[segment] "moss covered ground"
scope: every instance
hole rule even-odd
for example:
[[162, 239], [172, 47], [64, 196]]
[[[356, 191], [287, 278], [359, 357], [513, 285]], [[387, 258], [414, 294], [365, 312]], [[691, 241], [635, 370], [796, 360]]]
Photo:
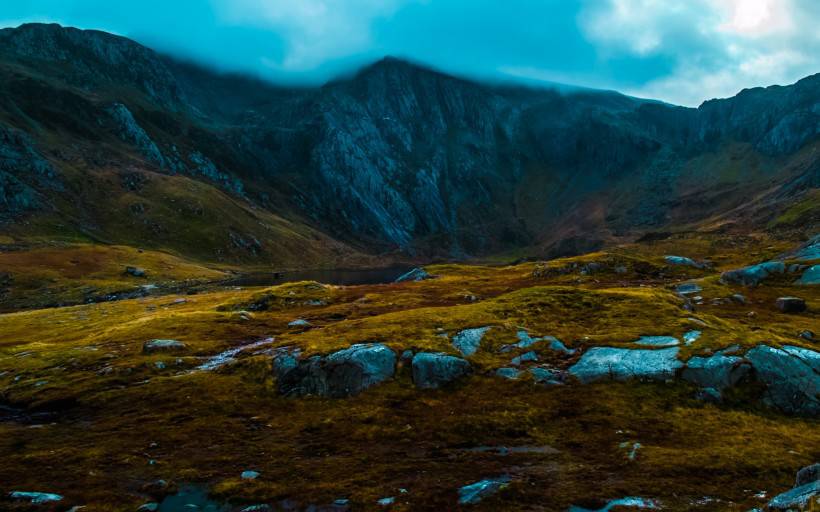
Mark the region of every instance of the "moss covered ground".
[[[715, 406], [695, 399], [695, 389], [684, 383], [606, 383], [544, 387], [526, 378], [511, 382], [492, 375], [516, 353], [499, 353], [499, 347], [516, 341], [516, 331], [526, 328], [533, 336], [554, 335], [573, 349], [600, 345], [629, 347], [641, 335], [681, 335], [692, 328], [704, 331], [697, 343], [682, 347], [682, 359], [733, 345], [790, 344], [818, 350], [818, 344], [797, 336], [802, 330], [820, 331], [820, 287], [793, 286], [794, 276], [780, 276], [754, 289], [720, 284], [719, 271], [773, 257], [795, 244], [762, 239], [715, 240], [689, 237], [628, 246], [573, 258], [508, 266], [444, 264], [425, 267], [437, 278], [419, 282], [341, 287], [306, 281], [252, 289], [199, 284], [193, 294], [183, 288], [141, 298], [40, 309], [42, 291], [72, 288], [79, 280], [102, 290], [122, 286], [121, 265], [133, 261], [169, 281], [219, 281], [221, 271], [165, 254], [120, 247], [71, 247], [69, 259], [45, 249], [0, 254], [0, 264], [14, 268], [14, 279], [7, 284], [7, 311], [0, 316], [0, 492], [19, 490], [64, 494], [60, 507], [84, 505], [83, 511], [131, 511], [188, 483], [206, 486], [213, 499], [236, 506], [289, 500], [302, 506], [349, 498], [353, 510], [378, 510], [377, 499], [394, 495], [392, 510], [456, 510], [459, 486], [506, 473], [514, 477], [508, 488], [470, 508], [477, 510], [565, 510], [571, 505], [600, 506], [608, 499], [637, 495], [658, 500], [666, 510], [747, 510], [792, 487], [796, 469], [820, 460], [820, 424], [817, 419], [785, 416], [743, 396]], [[268, 347], [300, 347], [305, 355], [322, 354], [360, 342], [382, 342], [396, 350], [431, 350], [457, 354], [447, 338], [463, 328], [491, 326], [473, 362], [473, 375], [441, 390], [416, 390], [407, 367], [400, 367], [395, 379], [347, 399], [287, 398], [277, 395]], [[235, 362], [211, 371], [196, 368], [220, 351], [270, 338], [270, 344], [240, 354]], [[693, 279], [702, 286], [701, 303], [689, 312], [673, 286]], [[143, 342], [156, 338], [177, 339], [187, 345], [181, 353], [144, 354]], [[808, 312], [786, 315], [775, 308], [776, 297], [795, 294], [807, 300]], [[712, 260], [713, 268], [671, 267], [663, 260], [665, 253]], [[541, 362], [565, 369], [578, 358], [543, 352]], [[539, 447], [506, 454], [476, 447]], [[297, 318], [307, 319], [312, 328], [287, 326]], [[243, 470], [259, 471], [257, 480], [240, 479]], [[584, 265], [603, 262], [602, 270], [579, 272]], [[721, 299], [741, 292], [747, 303]], [[0, 501], [0, 507], [26, 509], [20, 504]], [[633, 459], [628, 454], [635, 443], [641, 443]]]

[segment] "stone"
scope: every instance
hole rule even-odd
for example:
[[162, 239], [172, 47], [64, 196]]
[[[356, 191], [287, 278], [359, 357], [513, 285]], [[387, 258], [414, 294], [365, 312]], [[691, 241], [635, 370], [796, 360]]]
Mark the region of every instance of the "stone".
[[154, 512], [158, 511], [159, 507], [159, 504], [155, 502], [151, 502], [141, 505], [137, 510], [137, 512]]
[[9, 493], [9, 498], [13, 500], [27, 501], [33, 504], [43, 504], [61, 501], [64, 498], [60, 495], [51, 493], [20, 491], [13, 491]]
[[508, 485], [510, 481], [510, 477], [506, 476], [502, 476], [494, 478], [481, 480], [472, 484], [466, 485], [459, 489], [459, 498], [458, 503], [462, 505], [475, 504], [488, 497], [496, 493]]
[[461, 358], [441, 353], [420, 352], [415, 355], [412, 361], [412, 365], [413, 381], [417, 387], [427, 389], [435, 389], [450, 383], [468, 374], [471, 370], [471, 366], [469, 362]]
[[536, 352], [532, 351], [527, 352], [515, 357], [511, 360], [511, 364], [515, 366], [519, 366], [524, 363], [529, 362], [533, 362], [538, 361], [538, 356]]
[[145, 270], [141, 268], [131, 266], [127, 266], [125, 270], [125, 273], [134, 277], [146, 277], [147, 275]]
[[820, 493], [820, 479], [819, 480], [794, 488], [779, 495], [773, 498], [768, 504], [769, 510], [802, 510], [810, 507], [809, 503]]
[[697, 330], [690, 330], [683, 334], [683, 338], [685, 345], [689, 346], [699, 339], [703, 331]]
[[357, 395], [366, 389], [395, 375], [396, 355], [389, 347], [375, 342], [374, 344], [356, 344], [326, 356], [315, 356], [305, 361], [298, 361], [295, 366], [286, 358], [281, 369], [273, 368], [278, 376], [278, 387], [281, 394], [288, 396], [297, 396], [314, 395], [335, 398]]
[[480, 346], [483, 337], [490, 328], [488, 325], [484, 327], [466, 329], [459, 332], [452, 340], [452, 344], [463, 356], [471, 356], [477, 351]]
[[723, 401], [723, 397], [720, 391], [714, 388], [708, 387], [699, 390], [695, 397], [697, 399], [706, 402], [715, 404], [719, 404]]
[[273, 510], [270, 505], [264, 504], [257, 504], [253, 505], [250, 505], [241, 509], [240, 512], [268, 512]]
[[802, 486], [820, 480], [820, 463], [816, 463], [809, 466], [807, 466], [799, 470], [796, 475], [796, 487]]
[[792, 297], [781, 297], [776, 300], [776, 305], [778, 309], [782, 312], [787, 313], [797, 313], [802, 312], [806, 310], [806, 304], [804, 299], [796, 297]]
[[661, 347], [665, 347], [676, 346], [680, 344], [680, 342], [677, 338], [670, 336], [641, 336], [638, 340], [633, 343], [646, 346]]
[[578, 362], [569, 369], [569, 373], [577, 378], [583, 383], [588, 383], [603, 380], [612, 380], [625, 381], [633, 378], [659, 380], [672, 379], [683, 364], [677, 357], [680, 348], [675, 347], [654, 350], [642, 349], [635, 350], [610, 347], [593, 347], [584, 354]]
[[737, 293], [730, 296], [731, 299], [735, 302], [739, 304], [746, 304], [747, 300], [745, 296], [741, 294]]
[[387, 506], [391, 505], [395, 503], [395, 498], [393, 497], [384, 497], [386, 498], [382, 498], [377, 501], [377, 504], [381, 506]]
[[516, 343], [502, 347], [501, 352], [508, 352], [517, 348], [527, 348], [538, 343], [548, 342], [549, 349], [558, 352], [568, 355], [572, 355], [575, 354], [576, 350], [567, 348], [562, 341], [553, 336], [544, 336], [536, 338], [531, 337], [527, 330], [518, 330], [516, 335], [519, 341]]
[[705, 268], [705, 265], [694, 260], [690, 258], [681, 256], [668, 255], [664, 257], [666, 262], [671, 265], [684, 266], [688, 266], [700, 269]]
[[820, 265], [813, 265], [805, 270], [800, 278], [796, 282], [796, 284], [801, 285], [815, 285], [820, 284]]
[[756, 286], [766, 279], [776, 274], [781, 274], [785, 273], [785, 263], [778, 261], [770, 261], [733, 270], [727, 271], [721, 274], [720, 281], [725, 284], [734, 284], [748, 286]]
[[414, 352], [409, 349], [405, 349], [402, 353], [400, 357], [401, 361], [407, 363], [407, 362], [411, 362], [414, 356]]
[[678, 294], [683, 295], [687, 295], [702, 292], [702, 287], [696, 283], [682, 283], [675, 286], [675, 290]]
[[309, 327], [312, 325], [307, 320], [301, 319], [297, 319], [288, 323], [289, 328], [290, 327]]
[[564, 375], [558, 371], [540, 367], [530, 368], [529, 371], [532, 376], [534, 381], [538, 384], [555, 385], [563, 385]]
[[658, 509], [659, 505], [655, 501], [639, 497], [632, 497], [627, 497], [611, 500], [603, 507], [599, 509], [587, 509], [582, 507], [574, 506], [570, 507], [568, 512], [609, 512], [615, 510], [634, 508], [643, 509]]
[[143, 353], [148, 354], [162, 352], [178, 352], [183, 350], [187, 347], [185, 344], [177, 340], [169, 339], [153, 339], [145, 342], [143, 345]]
[[409, 281], [415, 281], [415, 282], [424, 280], [429, 279], [433, 277], [422, 268], [417, 267], [398, 277], [395, 281], [397, 283]]
[[260, 475], [260, 473], [256, 471], [250, 470], [245, 470], [240, 475], [241, 479], [248, 480], [253, 480], [257, 479]]
[[496, 369], [495, 375], [499, 377], [511, 380], [517, 380], [522, 372], [516, 368], [506, 367]]
[[809, 330], [803, 330], [799, 335], [799, 337], [808, 341], [817, 341], [815, 338], [815, 334], [813, 331]]
[[751, 366], [740, 357], [726, 355], [718, 353], [710, 357], [691, 357], [682, 372], [682, 379], [704, 388], [712, 388], [719, 391], [732, 387], [750, 372]]
[[820, 357], [820, 353], [794, 346], [786, 346], [780, 349], [764, 345], [759, 345], [746, 353], [746, 359], [752, 364], [757, 379], [766, 385], [764, 400], [769, 404], [785, 412], [810, 416], [817, 416], [820, 412]]

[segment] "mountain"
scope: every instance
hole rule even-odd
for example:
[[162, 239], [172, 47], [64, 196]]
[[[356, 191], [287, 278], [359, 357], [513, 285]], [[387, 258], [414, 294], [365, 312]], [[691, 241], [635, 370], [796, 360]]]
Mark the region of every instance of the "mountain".
[[818, 136], [820, 132], [820, 74], [790, 85], [744, 90], [733, 98], [709, 101], [695, 109], [642, 100], [608, 91], [573, 90], [479, 83], [389, 57], [319, 88], [282, 87], [249, 77], [221, 74], [159, 54], [125, 37], [52, 25], [30, 24], [0, 31], [0, 232], [16, 239], [69, 238], [165, 249], [207, 260], [302, 266], [363, 261], [368, 255], [461, 258], [507, 252], [544, 256], [592, 250], [609, 243], [682, 230], [770, 230], [800, 237], [815, 231], [820, 223]]

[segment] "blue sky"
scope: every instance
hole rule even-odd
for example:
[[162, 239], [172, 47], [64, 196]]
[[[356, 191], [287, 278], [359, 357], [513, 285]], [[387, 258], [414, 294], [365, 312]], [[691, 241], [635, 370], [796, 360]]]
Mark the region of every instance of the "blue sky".
[[78, 27], [100, 29], [130, 37], [158, 50], [195, 60], [223, 70], [244, 71], [278, 81], [297, 83], [320, 83], [340, 73], [386, 55], [411, 58], [450, 72], [485, 78], [552, 81], [615, 90], [693, 107], [709, 98], [730, 96], [747, 87], [789, 83], [820, 70], [820, 0], [483, 0], [116, 0], [5, 0], [0, 7], [0, 26], [14, 26], [27, 21], [49, 21]]

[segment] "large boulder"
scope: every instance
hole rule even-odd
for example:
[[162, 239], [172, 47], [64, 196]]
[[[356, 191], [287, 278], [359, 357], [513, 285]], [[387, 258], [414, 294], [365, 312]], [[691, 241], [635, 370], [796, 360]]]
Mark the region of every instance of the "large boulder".
[[813, 482], [820, 481], [820, 463], [816, 463], [805, 467], [798, 471], [796, 475], [796, 485], [797, 487], [808, 484]]
[[463, 356], [471, 356], [477, 351], [485, 334], [491, 327], [483, 327], [467, 329], [461, 331], [452, 339], [452, 344]]
[[820, 265], [813, 265], [804, 271], [800, 279], [796, 281], [796, 284], [803, 285], [816, 285], [820, 284]]
[[431, 389], [438, 388], [454, 381], [468, 374], [471, 370], [471, 366], [469, 362], [461, 358], [441, 353], [420, 352], [413, 357], [412, 366], [413, 381], [417, 387]]
[[670, 255], [663, 257], [667, 263], [671, 265], [680, 266], [687, 266], [702, 269], [707, 266], [703, 263], [698, 262], [690, 258], [682, 256]]
[[570, 368], [569, 372], [583, 383], [587, 383], [602, 380], [615, 380], [622, 381], [634, 378], [658, 380], [672, 379], [683, 364], [677, 357], [680, 348], [675, 347], [655, 350], [639, 349], [635, 350], [610, 347], [594, 347], [587, 351], [575, 365]]
[[773, 275], [785, 273], [786, 268], [784, 263], [780, 261], [771, 261], [724, 272], [720, 278], [721, 282], [728, 284], [736, 284], [748, 286], [757, 286], [764, 280]]
[[391, 378], [395, 374], [396, 354], [384, 344], [357, 344], [326, 356], [315, 356], [294, 365], [292, 356], [283, 356], [281, 365], [274, 360], [274, 368], [278, 377], [278, 386], [280, 393], [289, 396], [297, 396], [314, 395], [335, 398], [353, 396], [376, 384]]
[[810, 503], [815, 500], [815, 506], [820, 505], [820, 499], [816, 499], [820, 492], [820, 480], [818, 480], [807, 484], [793, 488], [773, 498], [768, 505], [769, 510], [814, 510]]
[[712, 388], [716, 390], [722, 390], [733, 386], [750, 372], [750, 365], [741, 357], [716, 354], [710, 357], [691, 357], [682, 373], [684, 379], [703, 388]]
[[776, 306], [781, 312], [788, 313], [798, 313], [806, 310], [806, 304], [804, 299], [796, 297], [792, 297], [780, 297], [776, 299]]
[[765, 400], [769, 404], [786, 412], [811, 416], [820, 416], [820, 353], [799, 347], [787, 346], [779, 349], [764, 345], [759, 345], [746, 353], [746, 359], [752, 364], [758, 380], [766, 385]]

